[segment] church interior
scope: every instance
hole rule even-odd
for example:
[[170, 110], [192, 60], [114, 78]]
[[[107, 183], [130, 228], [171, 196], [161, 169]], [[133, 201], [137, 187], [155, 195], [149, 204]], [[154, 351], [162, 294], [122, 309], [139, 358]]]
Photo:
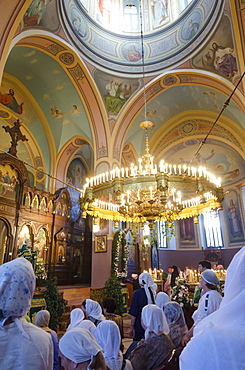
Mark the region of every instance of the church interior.
[[[175, 264], [182, 270], [187, 266], [193, 270], [197, 269], [198, 261], [204, 259], [227, 268], [234, 254], [245, 244], [244, 220], [245, 216], [245, 120], [244, 74], [245, 0], [92, 0], [1, 0], [0, 5], [0, 82], [0, 265], [28, 251], [42, 264], [48, 277], [57, 276], [59, 286], [85, 286], [97, 289], [103, 288], [110, 274], [113, 257], [113, 243], [116, 234], [120, 243], [120, 230], [124, 230], [127, 253], [118, 250], [117, 271], [125, 278], [149, 269], [167, 272], [168, 266]], [[144, 216], [143, 195], [153, 209], [153, 190], [158, 214]], [[199, 200], [206, 194], [210, 178], [212, 173], [218, 181], [211, 191], [214, 200]], [[179, 208], [166, 219], [160, 205], [163, 198], [167, 209], [168, 201]], [[195, 193], [191, 197], [200, 196], [197, 205], [194, 200], [176, 201], [178, 191]], [[150, 174], [140, 170], [142, 158], [149, 161]], [[136, 215], [128, 201], [134, 196], [140, 209]], [[150, 178], [147, 191], [142, 193], [142, 184]], [[171, 175], [177, 186], [170, 192]], [[157, 192], [151, 186], [151, 181], [157, 186]]]

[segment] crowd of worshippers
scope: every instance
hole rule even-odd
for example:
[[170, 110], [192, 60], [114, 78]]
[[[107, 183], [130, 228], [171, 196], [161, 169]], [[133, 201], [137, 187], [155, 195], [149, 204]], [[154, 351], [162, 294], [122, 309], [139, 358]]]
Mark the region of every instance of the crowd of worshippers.
[[81, 303], [81, 308], [76, 308], [70, 312], [70, 323], [60, 340], [55, 332], [49, 328], [50, 313], [46, 310], [41, 310], [35, 316], [34, 325], [26, 320], [25, 316], [30, 308], [35, 288], [35, 276], [31, 263], [22, 256], [0, 266], [0, 369], [9, 370], [61, 370], [84, 369], [97, 370], [178, 370], [227, 370], [245, 369], [245, 317], [244, 313], [245, 291], [245, 246], [234, 257], [228, 268], [223, 299], [217, 290], [218, 283], [217, 274], [205, 265], [200, 277], [200, 297], [197, 309], [193, 315], [193, 326], [188, 330], [181, 306], [176, 302], [171, 302], [169, 295], [164, 292], [157, 293], [151, 275], [145, 271], [139, 277], [139, 289], [135, 290], [129, 312], [131, 316], [131, 334], [133, 341], [127, 351], [123, 354], [122, 338], [123, 334], [122, 317], [115, 315], [116, 301], [108, 298], [104, 303], [104, 311], [98, 303], [90, 298]]

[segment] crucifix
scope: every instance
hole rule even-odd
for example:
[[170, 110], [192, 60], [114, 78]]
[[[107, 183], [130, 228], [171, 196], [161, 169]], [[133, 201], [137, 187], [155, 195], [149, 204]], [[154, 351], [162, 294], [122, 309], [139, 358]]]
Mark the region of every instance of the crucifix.
[[16, 156], [17, 152], [17, 150], [16, 148], [18, 144], [18, 141], [22, 140], [23, 141], [28, 141], [28, 140], [25, 135], [22, 134], [20, 130], [21, 124], [18, 118], [16, 122], [14, 122], [14, 126], [10, 128], [9, 126], [2, 126], [2, 128], [4, 128], [6, 132], [10, 134], [12, 140], [11, 142], [11, 146], [9, 149], [8, 153], [14, 156]]

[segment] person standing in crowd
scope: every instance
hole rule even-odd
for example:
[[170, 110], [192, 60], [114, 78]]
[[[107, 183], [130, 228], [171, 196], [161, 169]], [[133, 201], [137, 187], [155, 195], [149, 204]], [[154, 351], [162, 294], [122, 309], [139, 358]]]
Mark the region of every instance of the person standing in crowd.
[[168, 337], [169, 328], [164, 314], [162, 309], [155, 305], [149, 304], [144, 307], [142, 311], [142, 325], [145, 330], [145, 340], [141, 340], [135, 350], [131, 352], [130, 356], [130, 360], [133, 366], [133, 370], [151, 370], [158, 369], [162, 368], [165, 364], [166, 359], [171, 356], [174, 346], [169, 336]]
[[220, 305], [219, 309], [200, 321], [194, 330], [194, 336], [183, 351], [180, 357], [180, 370], [204, 370], [208, 369], [217, 370], [238, 370], [245, 368], [244, 362], [245, 344], [245, 318], [244, 313], [245, 291], [245, 247], [243, 247], [233, 258], [227, 270], [226, 279], [224, 289], [224, 297]]
[[106, 319], [102, 313], [102, 309], [99, 303], [91, 299], [86, 299], [86, 300], [82, 302], [81, 308], [83, 311], [85, 315], [86, 319], [92, 321], [95, 325], [96, 326], [102, 321]]
[[1, 345], [0, 358], [0, 368], [6, 370], [11, 370], [15, 369], [22, 370], [53, 370], [53, 345], [51, 335], [32, 324], [27, 322], [24, 317], [30, 309], [31, 303], [35, 288], [36, 282], [35, 275], [31, 263], [23, 257], [15, 259], [0, 266], [0, 341]]
[[168, 294], [164, 292], [160, 292], [156, 295], [156, 299], [155, 302], [158, 307], [162, 309], [163, 309], [164, 305], [171, 300], [170, 299], [170, 298]]
[[[121, 337], [122, 340], [124, 337], [123, 324], [123, 320], [122, 316], [115, 314], [116, 306], [117, 308], [116, 300], [113, 298], [108, 298], [103, 300], [103, 313], [106, 319], [107, 320], [111, 320], [115, 322], [118, 325]], [[122, 342], [121, 340], [121, 344], [120, 348], [122, 352], [124, 348], [124, 347]]]
[[34, 325], [35, 325], [51, 335], [52, 340], [53, 344], [54, 355], [53, 370], [60, 370], [59, 350], [58, 338], [57, 333], [53, 330], [49, 328], [50, 316], [50, 315], [49, 311], [45, 310], [39, 310], [35, 316], [34, 321]]
[[111, 370], [121, 370], [122, 368], [125, 370], [132, 370], [132, 366], [129, 360], [124, 360], [122, 353], [120, 350], [121, 340], [120, 332], [118, 327], [116, 323], [110, 320], [105, 320], [98, 325], [95, 333], [95, 337], [99, 345], [101, 346], [107, 367]]
[[70, 330], [64, 334], [59, 343], [59, 347], [61, 360], [61, 365], [65, 370], [78, 369], [84, 370], [88, 369], [93, 370], [108, 370], [102, 353], [102, 349], [97, 343], [94, 337], [87, 329], [80, 327], [75, 327]]
[[176, 280], [179, 276], [178, 267], [174, 265], [172, 267], [171, 281], [170, 286], [171, 284], [171, 288], [175, 286], [176, 284]]
[[[200, 285], [198, 286], [196, 286], [194, 293], [192, 304], [196, 307], [197, 307], [199, 301], [203, 293], [201, 288]], [[209, 261], [205, 260], [201, 260], [198, 265], [198, 271], [201, 273], [207, 269], [211, 269], [211, 263]]]
[[193, 335], [193, 331], [195, 326], [202, 320], [207, 316], [218, 309], [222, 300], [222, 296], [220, 294], [217, 290], [218, 280], [216, 273], [211, 270], [207, 269], [201, 273], [200, 284], [201, 289], [203, 289], [204, 293], [200, 300], [198, 305], [198, 309], [193, 313], [192, 317], [194, 321], [194, 325], [190, 329], [184, 336], [182, 339], [182, 346], [186, 345]]
[[139, 277], [139, 281], [141, 288], [134, 292], [132, 301], [129, 312], [131, 316], [131, 322], [130, 333], [133, 340], [124, 357], [127, 358], [132, 350], [136, 347], [138, 342], [144, 337], [144, 333], [145, 331], [141, 325], [141, 314], [143, 307], [149, 304], [155, 304], [155, 294], [154, 283], [151, 274], [147, 272], [142, 272]]
[[75, 327], [79, 327], [82, 322], [84, 319], [85, 318], [84, 313], [81, 308], [74, 308], [70, 313], [70, 323], [67, 329], [67, 331]]
[[183, 337], [187, 332], [188, 330], [184, 316], [182, 308], [177, 302], [167, 302], [163, 307], [163, 311], [166, 317], [167, 322], [169, 327], [169, 335], [176, 349], [177, 348], [181, 346], [182, 339]]

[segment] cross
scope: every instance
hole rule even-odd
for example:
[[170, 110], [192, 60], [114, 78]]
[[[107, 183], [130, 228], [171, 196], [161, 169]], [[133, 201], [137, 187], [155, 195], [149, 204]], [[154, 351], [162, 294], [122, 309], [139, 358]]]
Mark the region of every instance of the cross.
[[23, 141], [28, 141], [28, 140], [25, 135], [22, 134], [20, 130], [21, 124], [18, 118], [16, 122], [14, 122], [14, 126], [11, 128], [8, 126], [3, 126], [1, 127], [5, 129], [5, 132], [9, 133], [11, 137], [12, 141], [11, 142], [11, 146], [9, 149], [8, 153], [12, 154], [10, 155], [16, 156], [17, 152], [17, 150], [16, 148], [18, 144], [18, 141], [22, 140]]

